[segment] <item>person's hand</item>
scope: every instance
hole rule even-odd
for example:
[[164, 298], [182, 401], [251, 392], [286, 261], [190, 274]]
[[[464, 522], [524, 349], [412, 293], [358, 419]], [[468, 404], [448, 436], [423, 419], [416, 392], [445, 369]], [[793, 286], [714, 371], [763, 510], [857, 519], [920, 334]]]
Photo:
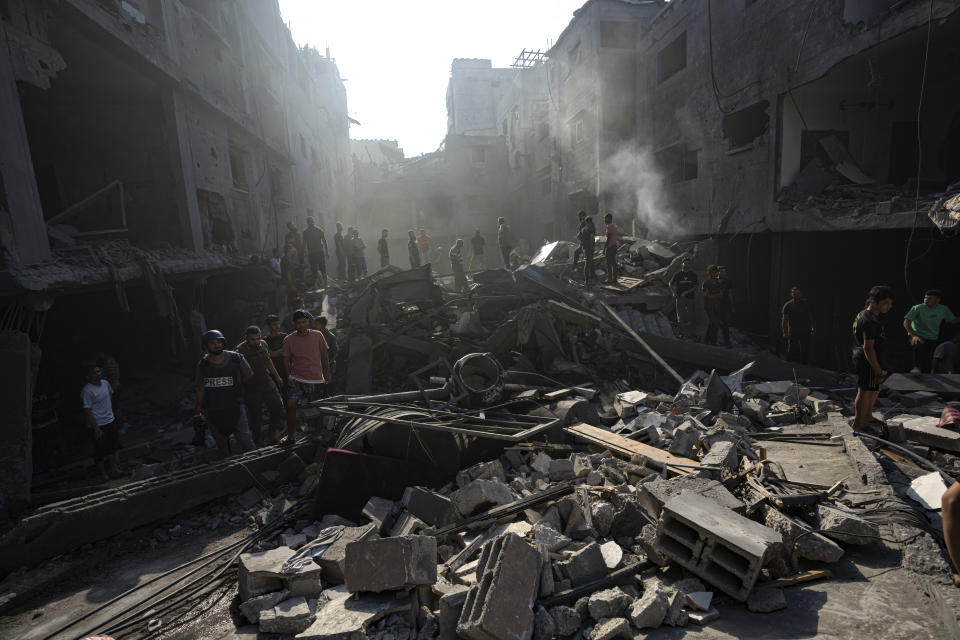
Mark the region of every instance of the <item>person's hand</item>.
[[911, 344], [914, 345], [924, 344], [925, 343], [924, 339], [917, 335], [913, 335], [910, 340]]
[[103, 432], [100, 428], [100, 427], [95, 425], [93, 428], [93, 436], [95, 440], [99, 440], [103, 438]]

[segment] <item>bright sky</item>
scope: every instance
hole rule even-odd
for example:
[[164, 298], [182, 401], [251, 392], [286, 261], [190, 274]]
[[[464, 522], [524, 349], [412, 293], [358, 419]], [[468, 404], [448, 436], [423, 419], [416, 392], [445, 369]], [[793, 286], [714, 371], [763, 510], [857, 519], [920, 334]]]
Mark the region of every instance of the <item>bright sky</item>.
[[350, 135], [352, 139], [374, 138], [398, 140], [407, 157], [437, 150], [446, 132], [445, 93], [453, 58], [491, 58], [494, 67], [507, 67], [524, 48], [544, 51], [555, 41], [585, 0], [488, 0], [481, 2], [462, 0], [370, 0], [360, 3], [337, 0], [280, 0], [281, 13], [298, 45], [312, 45], [322, 53], [328, 45], [346, 85], [349, 114], [362, 125], [351, 125]]

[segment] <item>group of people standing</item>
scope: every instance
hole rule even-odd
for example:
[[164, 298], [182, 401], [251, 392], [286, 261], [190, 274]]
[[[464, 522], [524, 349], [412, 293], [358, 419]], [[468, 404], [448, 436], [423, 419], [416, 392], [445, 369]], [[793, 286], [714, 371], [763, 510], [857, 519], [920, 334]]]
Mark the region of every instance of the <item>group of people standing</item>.
[[[585, 285], [589, 287], [592, 282], [596, 280], [595, 260], [597, 231], [592, 216], [581, 210], [578, 214], [579, 227], [577, 233], [577, 247], [574, 252], [574, 270], [582, 256], [584, 260], [583, 272]], [[604, 238], [605, 284], [614, 284], [618, 281], [616, 258], [619, 239], [619, 232], [613, 221], [613, 215], [609, 213], [604, 215]]]
[[735, 311], [733, 285], [727, 266], [712, 264], [707, 267], [708, 279], [701, 284], [698, 276], [693, 269], [692, 259], [685, 257], [681, 260], [681, 269], [669, 280], [669, 288], [676, 301], [676, 312], [681, 338], [699, 341], [696, 331], [696, 293], [701, 290], [708, 321], [708, 325], [704, 339], [705, 344], [717, 345], [718, 337], [722, 335], [723, 345], [729, 347], [731, 343], [729, 330], [733, 320]]

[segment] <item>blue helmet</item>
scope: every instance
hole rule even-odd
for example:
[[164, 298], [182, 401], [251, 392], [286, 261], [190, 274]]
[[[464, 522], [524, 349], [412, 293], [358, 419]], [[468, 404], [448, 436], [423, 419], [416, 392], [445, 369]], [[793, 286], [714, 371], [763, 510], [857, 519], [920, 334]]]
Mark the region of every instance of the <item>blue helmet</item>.
[[225, 336], [218, 330], [212, 329], [204, 333], [202, 337], [202, 344], [205, 348], [210, 340], [218, 339], [225, 341]]

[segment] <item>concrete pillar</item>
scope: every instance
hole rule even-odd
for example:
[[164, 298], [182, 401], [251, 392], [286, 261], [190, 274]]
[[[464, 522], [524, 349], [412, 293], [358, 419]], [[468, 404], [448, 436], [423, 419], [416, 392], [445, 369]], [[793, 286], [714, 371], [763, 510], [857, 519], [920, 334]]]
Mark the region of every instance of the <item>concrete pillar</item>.
[[179, 213], [180, 233], [182, 246], [197, 251], [204, 249], [202, 226], [196, 192], [196, 187], [184, 98], [177, 90], [164, 90], [163, 95], [164, 124], [171, 155], [172, 168], [176, 183], [176, 195]]
[[2, 331], [0, 335], [0, 362], [4, 363], [5, 383], [0, 386], [0, 407], [3, 407], [4, 417], [0, 422], [0, 467], [4, 470], [0, 476], [0, 521], [14, 516], [29, 504], [32, 478], [32, 396], [33, 384], [40, 357], [39, 349], [32, 344], [27, 334], [19, 331]]
[[0, 19], [0, 120], [3, 124], [0, 130], [0, 236], [13, 254], [13, 258], [23, 264], [32, 264], [48, 259], [50, 255], [49, 241], [34, 173], [28, 138], [26, 132], [6, 32], [6, 23]]

